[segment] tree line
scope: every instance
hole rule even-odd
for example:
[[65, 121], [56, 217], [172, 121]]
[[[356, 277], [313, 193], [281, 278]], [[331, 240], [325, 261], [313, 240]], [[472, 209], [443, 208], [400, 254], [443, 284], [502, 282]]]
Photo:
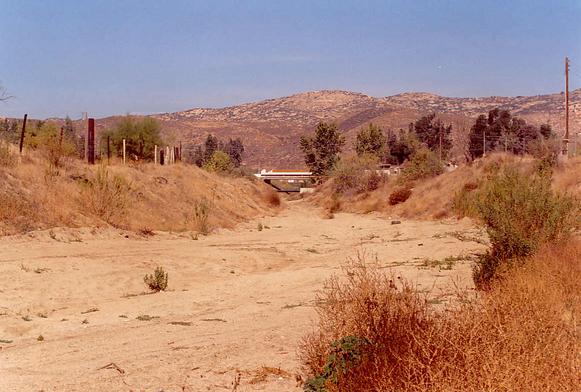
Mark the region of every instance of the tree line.
[[[400, 165], [411, 158], [412, 154], [422, 150], [424, 155], [431, 154], [442, 162], [452, 159], [451, 153], [453, 145], [453, 125], [445, 123], [434, 113], [430, 113], [409, 124], [408, 130], [400, 129], [396, 132], [389, 130], [385, 131], [372, 122], [358, 131], [353, 148], [359, 157], [373, 157], [379, 163]], [[513, 115], [507, 110], [497, 109], [490, 110], [488, 115], [480, 115], [471, 127], [468, 136], [469, 140], [464, 158], [469, 161], [483, 156], [484, 152], [505, 151], [518, 155], [529, 154], [539, 155], [554, 154], [558, 151], [558, 140], [550, 125], [544, 124], [539, 127], [529, 124], [525, 120]], [[299, 146], [304, 156], [305, 164], [314, 175], [319, 177], [328, 175], [338, 162], [346, 140], [339, 130], [337, 124], [321, 122], [317, 125], [314, 135], [301, 137]]]

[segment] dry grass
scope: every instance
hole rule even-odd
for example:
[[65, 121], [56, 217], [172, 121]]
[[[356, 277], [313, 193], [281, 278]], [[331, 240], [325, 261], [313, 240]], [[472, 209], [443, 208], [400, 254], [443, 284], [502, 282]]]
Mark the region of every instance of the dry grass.
[[184, 215], [184, 211], [191, 211], [195, 202], [205, 197], [214, 207], [208, 217], [208, 227], [232, 227], [238, 223], [260, 215], [274, 213], [271, 206], [263, 196], [268, 190], [266, 185], [240, 178], [224, 177], [209, 173], [196, 167], [178, 164], [164, 167], [147, 164], [136, 166], [113, 165], [106, 168], [85, 165], [73, 159], [60, 168], [58, 176], [46, 176], [44, 159], [31, 153], [23, 157], [23, 162], [13, 167], [0, 167], [0, 235], [23, 233], [31, 230], [55, 227], [80, 227], [113, 225], [120, 228], [137, 231], [147, 226], [150, 230], [171, 231], [192, 230], [191, 223]]
[[[497, 153], [489, 155], [486, 159], [477, 160], [470, 165], [464, 165], [453, 171], [445, 173], [435, 177], [416, 181], [408, 186], [413, 188], [413, 193], [406, 201], [393, 206], [389, 204], [388, 196], [398, 187], [397, 176], [389, 177], [387, 182], [379, 186], [378, 190], [355, 195], [341, 195], [336, 193], [333, 185], [330, 181], [322, 185], [318, 191], [308, 198], [315, 203], [327, 209], [333, 197], [336, 198], [341, 211], [359, 213], [366, 213], [372, 208], [377, 211], [405, 218], [422, 219], [440, 219], [455, 216], [454, 203], [455, 197], [466, 186], [478, 186], [478, 182], [485, 179], [489, 173], [499, 167], [509, 165], [526, 168], [532, 168], [535, 164], [535, 160], [530, 157], [519, 157], [509, 154]], [[581, 198], [581, 158], [576, 158], [562, 164], [554, 170], [553, 183], [554, 188]]]
[[440, 312], [431, 309], [425, 299], [415, 292], [409, 284], [386, 275], [376, 268], [367, 266], [360, 260], [348, 266], [345, 279], [331, 278], [318, 298], [319, 323], [317, 329], [303, 340], [300, 354], [310, 381], [311, 391], [576, 391], [581, 380], [581, 340], [577, 323], [581, 314], [581, 242], [545, 248], [525, 265], [515, 269], [478, 299], [469, 293], [460, 293], [456, 304]]

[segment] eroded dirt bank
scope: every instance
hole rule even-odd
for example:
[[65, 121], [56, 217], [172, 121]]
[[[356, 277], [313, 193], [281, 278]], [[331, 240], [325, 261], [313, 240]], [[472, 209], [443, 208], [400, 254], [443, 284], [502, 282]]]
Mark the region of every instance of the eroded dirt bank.
[[[409, 278], [422, 290], [428, 292], [435, 307], [454, 291], [454, 283], [460, 287], [470, 285], [470, 255], [483, 251], [482, 234], [467, 221], [431, 222], [404, 221], [396, 225], [377, 215], [337, 214], [333, 220], [322, 219], [320, 211], [302, 202], [291, 202], [282, 215], [256, 220], [197, 240], [185, 235], [160, 234], [147, 238], [119, 232], [62, 229], [0, 239], [0, 272], [3, 277], [0, 295], [0, 390], [5, 391], [176, 391], [231, 390], [256, 390], [279, 391], [299, 390], [295, 377], [299, 369], [296, 351], [300, 338], [311, 326], [315, 316], [313, 305], [316, 291], [331, 274], [339, 272], [346, 259], [362, 252], [396, 274]], [[148, 295], [142, 278], [160, 264], [169, 272], [169, 291]]]

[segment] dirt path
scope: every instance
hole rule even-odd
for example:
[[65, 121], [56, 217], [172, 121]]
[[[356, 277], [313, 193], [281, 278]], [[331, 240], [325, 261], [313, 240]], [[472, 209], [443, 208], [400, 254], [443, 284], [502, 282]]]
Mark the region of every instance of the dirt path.
[[[333, 220], [321, 219], [319, 211], [301, 202], [294, 202], [279, 216], [260, 219], [264, 227], [260, 232], [256, 221], [197, 240], [185, 235], [160, 234], [147, 238], [112, 231], [98, 232], [58, 229], [32, 235], [0, 239], [0, 273], [3, 277], [0, 289], [0, 391], [170, 391], [233, 390], [238, 376], [237, 391], [253, 390], [280, 391], [300, 390], [294, 377], [299, 370], [296, 349], [301, 336], [313, 325], [315, 292], [331, 274], [339, 271], [345, 260], [360, 251], [372, 258], [376, 255], [381, 265], [416, 282], [419, 290], [428, 290], [434, 304], [444, 301], [450, 293], [452, 278], [461, 286], [470, 284], [470, 261], [428, 262], [424, 259], [441, 260], [448, 256], [468, 256], [485, 248], [474, 240], [482, 236], [467, 221], [442, 223], [404, 221], [396, 226], [376, 215], [337, 214]], [[145, 296], [142, 278], [160, 264], [169, 272], [169, 291]]]

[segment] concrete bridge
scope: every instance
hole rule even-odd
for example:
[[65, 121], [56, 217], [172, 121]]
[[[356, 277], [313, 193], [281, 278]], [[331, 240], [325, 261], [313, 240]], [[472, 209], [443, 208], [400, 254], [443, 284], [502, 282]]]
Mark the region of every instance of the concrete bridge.
[[[282, 171], [272, 170], [268, 171], [264, 169], [254, 175], [280, 192], [308, 192], [308, 189], [312, 189], [314, 188], [300, 187], [300, 183], [305, 183], [314, 177], [312, 172], [302, 171]], [[277, 181], [289, 183], [299, 183], [299, 187], [288, 189], [286, 189], [275, 184], [271, 181]]]

